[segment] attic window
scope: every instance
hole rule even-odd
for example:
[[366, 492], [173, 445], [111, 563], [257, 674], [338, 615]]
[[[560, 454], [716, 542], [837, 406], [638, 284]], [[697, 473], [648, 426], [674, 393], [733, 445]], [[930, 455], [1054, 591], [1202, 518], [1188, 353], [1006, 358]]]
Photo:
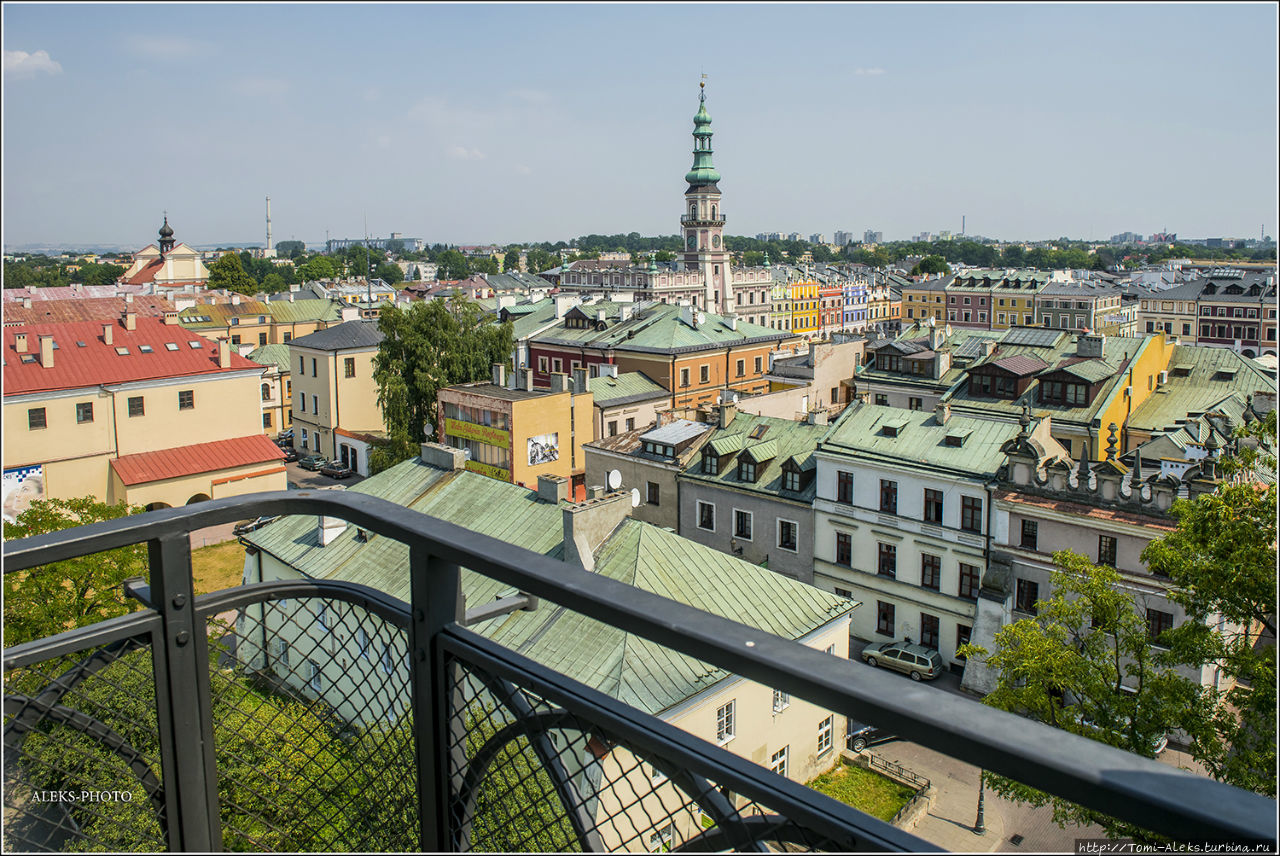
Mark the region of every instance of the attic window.
[[21, 357], [21, 363], [35, 363], [35, 356], [31, 354], [22, 354]]
[[202, 345], [200, 341], [194, 340], [190, 340], [188, 343], [191, 349], [201, 349]]
[[882, 427], [882, 433], [884, 436], [895, 437], [899, 436], [908, 423], [904, 418], [903, 420], [894, 420], [884, 423]]
[[1192, 365], [1188, 364], [1181, 364], [1173, 366], [1172, 372], [1173, 376], [1180, 377], [1184, 377], [1189, 376], [1192, 370]]
[[86, 343], [83, 341], [78, 341], [77, 340], [76, 345], [81, 348], [86, 347]]
[[119, 355], [128, 355], [131, 353], [127, 347], [116, 347], [115, 352]]
[[179, 346], [175, 343], [170, 342], [165, 344], [166, 349], [170, 351], [175, 351], [179, 350]]
[[153, 353], [153, 347], [149, 345], [143, 345], [138, 346], [140, 353]]
[[769, 427], [767, 424], [756, 425], [749, 435], [750, 439], [762, 439]]
[[971, 433], [970, 429], [960, 429], [948, 433], [945, 438], [945, 445], [953, 447], [962, 447]]
[[1228, 367], [1226, 368], [1219, 368], [1214, 374], [1211, 379], [1217, 381], [1229, 381], [1234, 379], [1237, 369]]
[[231, 325], [236, 326], [234, 325], [239, 325], [239, 318], [234, 316], [231, 320]]

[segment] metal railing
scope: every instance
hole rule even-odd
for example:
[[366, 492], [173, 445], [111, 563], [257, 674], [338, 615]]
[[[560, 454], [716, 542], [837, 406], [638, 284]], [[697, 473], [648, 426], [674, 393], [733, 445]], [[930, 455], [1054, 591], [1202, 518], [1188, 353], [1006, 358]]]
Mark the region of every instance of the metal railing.
[[868, 752], [868, 762], [870, 767], [881, 769], [914, 785], [919, 789], [923, 789], [929, 787], [931, 783], [928, 778], [920, 776], [914, 772], [874, 754]]
[[[1273, 840], [1276, 826], [1273, 801], [871, 669], [664, 598], [365, 494], [302, 490], [218, 500], [75, 528], [5, 544], [5, 574], [145, 541], [152, 570], [143, 610], [5, 650], [5, 849], [438, 851], [633, 850], [928, 850], [928, 843], [699, 738], [465, 629], [461, 602], [461, 567], [601, 622], [845, 716], [892, 728], [900, 736], [1179, 840]], [[408, 545], [409, 604], [363, 586], [330, 580], [262, 582], [194, 598], [188, 532], [211, 525], [274, 515], [329, 515]]]

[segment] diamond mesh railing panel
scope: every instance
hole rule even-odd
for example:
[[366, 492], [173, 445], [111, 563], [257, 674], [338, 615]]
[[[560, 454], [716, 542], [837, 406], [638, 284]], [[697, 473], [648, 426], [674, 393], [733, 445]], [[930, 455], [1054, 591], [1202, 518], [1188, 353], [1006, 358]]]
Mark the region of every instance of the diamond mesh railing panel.
[[155, 683], [150, 647], [143, 637], [96, 647], [8, 670], [4, 679], [4, 851], [152, 851], [166, 848]]
[[223, 846], [228, 850], [380, 852], [417, 850], [419, 845], [418, 811], [405, 631], [363, 609], [332, 598], [307, 597], [253, 604], [209, 620], [211, 702], [219, 787]]
[[449, 747], [450, 811], [454, 850], [522, 852], [633, 852], [750, 850], [783, 852], [841, 849], [771, 809], [628, 743], [579, 713], [563, 710], [534, 692], [488, 674], [479, 667], [450, 658], [452, 687]]

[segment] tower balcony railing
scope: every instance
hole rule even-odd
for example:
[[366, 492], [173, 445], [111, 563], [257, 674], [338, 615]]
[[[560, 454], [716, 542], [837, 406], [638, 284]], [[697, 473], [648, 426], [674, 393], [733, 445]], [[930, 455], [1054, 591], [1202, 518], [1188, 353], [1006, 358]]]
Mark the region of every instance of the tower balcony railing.
[[[4, 650], [5, 850], [517, 851], [934, 850], [933, 845], [652, 716], [466, 628], [513, 608], [570, 610], [825, 709], [893, 730], [902, 737], [1177, 840], [1275, 840], [1275, 801], [865, 667], [367, 495], [332, 491], [287, 491], [218, 500], [69, 529], [4, 544], [5, 573], [49, 573], [50, 563], [146, 542], [150, 579], [125, 584], [140, 610]], [[319, 579], [255, 582], [195, 597], [188, 533], [207, 526], [278, 514], [338, 517], [390, 542], [368, 546], [407, 570], [409, 602], [352, 582]], [[461, 595], [462, 567], [512, 586], [510, 597], [467, 610]]]
[[727, 219], [722, 212], [717, 217], [713, 218], [687, 215], [683, 215], [679, 218], [681, 223], [695, 223], [718, 224], [723, 225]]

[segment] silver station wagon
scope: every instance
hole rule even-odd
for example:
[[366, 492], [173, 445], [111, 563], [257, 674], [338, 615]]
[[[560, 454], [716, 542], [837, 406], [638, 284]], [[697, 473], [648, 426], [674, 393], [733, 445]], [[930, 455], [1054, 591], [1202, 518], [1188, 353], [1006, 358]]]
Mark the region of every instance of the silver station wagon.
[[870, 666], [881, 666], [907, 674], [914, 680], [933, 679], [942, 674], [943, 668], [941, 657], [937, 650], [920, 645], [901, 642], [887, 642], [867, 646], [861, 653], [862, 659]]

